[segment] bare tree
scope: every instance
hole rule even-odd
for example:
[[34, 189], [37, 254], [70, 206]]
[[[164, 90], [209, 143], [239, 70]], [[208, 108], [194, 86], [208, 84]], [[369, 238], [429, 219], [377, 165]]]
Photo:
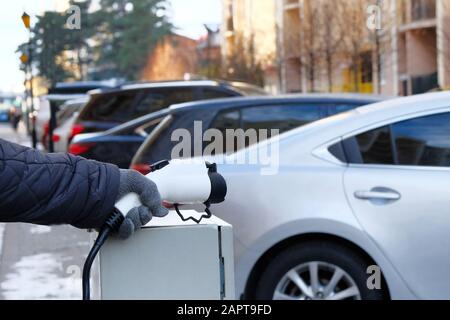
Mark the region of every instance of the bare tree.
[[321, 27], [321, 22], [318, 18], [321, 7], [321, 1], [315, 0], [304, 0], [303, 13], [301, 17], [301, 31], [303, 35], [301, 46], [301, 63], [306, 71], [309, 83], [309, 90], [313, 92], [316, 91], [316, 74], [319, 67], [319, 61], [321, 56], [320, 47], [320, 36], [319, 31]]
[[345, 50], [350, 60], [350, 67], [352, 71], [354, 85], [353, 88], [356, 92], [360, 91], [359, 82], [359, 73], [361, 62], [361, 54], [364, 47], [364, 43], [367, 38], [367, 14], [366, 14], [368, 2], [367, 0], [347, 0], [342, 2], [347, 19], [345, 38]]
[[[317, 88], [316, 83], [321, 56], [320, 50], [319, 31], [321, 22], [318, 18], [320, 7], [320, 0], [299, 0], [299, 9], [293, 9], [285, 12], [283, 31], [283, 60], [288, 66], [286, 72], [290, 74], [291, 81], [298, 80], [298, 84], [301, 85], [303, 91], [316, 91]], [[291, 82], [290, 87], [296, 87]]]
[[334, 81], [334, 70], [336, 57], [343, 48], [344, 39], [344, 35], [346, 31], [345, 24], [345, 13], [343, 9], [343, 1], [332, 1], [322, 0], [319, 20], [320, 18], [321, 25], [318, 30], [319, 38], [319, 45], [320, 49], [319, 51], [323, 56], [327, 78], [327, 88], [330, 93], [333, 89]]
[[227, 58], [227, 63], [223, 72], [224, 79], [243, 81], [249, 82], [261, 86], [264, 84], [262, 66], [255, 60], [255, 44], [253, 35], [247, 38], [240, 33], [236, 33], [233, 48], [232, 50]]

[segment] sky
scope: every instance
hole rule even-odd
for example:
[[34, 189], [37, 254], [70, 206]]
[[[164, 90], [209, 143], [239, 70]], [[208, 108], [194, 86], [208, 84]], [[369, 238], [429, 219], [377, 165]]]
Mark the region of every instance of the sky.
[[[19, 54], [15, 53], [18, 45], [28, 40], [28, 34], [22, 23], [20, 18], [24, 10], [31, 16], [42, 13], [47, 10], [63, 10], [66, 6], [67, 0], [13, 0], [11, 1], [4, 1], [0, 15], [0, 91], [7, 92], [19, 92], [23, 90], [24, 73], [19, 70]], [[198, 38], [204, 34], [203, 24], [211, 24], [215, 25], [221, 23], [221, 0], [170, 0], [172, 8], [170, 14], [172, 21], [177, 28], [175, 32], [194, 38]]]

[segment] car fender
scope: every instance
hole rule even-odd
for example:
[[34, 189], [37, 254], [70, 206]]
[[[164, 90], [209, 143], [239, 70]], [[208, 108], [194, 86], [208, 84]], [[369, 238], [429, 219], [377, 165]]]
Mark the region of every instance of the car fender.
[[267, 233], [263, 235], [249, 247], [245, 247], [239, 240], [235, 240], [236, 251], [243, 252], [235, 262], [236, 268], [236, 290], [237, 296], [241, 296], [245, 291], [249, 277], [259, 259], [272, 248], [278, 244], [293, 237], [311, 234], [317, 234], [341, 238], [352, 243], [360, 248], [370, 256], [381, 269], [388, 286], [391, 299], [418, 299], [410, 289], [389, 261], [366, 234], [362, 230], [339, 221], [323, 219], [300, 219], [285, 224], [271, 230]]

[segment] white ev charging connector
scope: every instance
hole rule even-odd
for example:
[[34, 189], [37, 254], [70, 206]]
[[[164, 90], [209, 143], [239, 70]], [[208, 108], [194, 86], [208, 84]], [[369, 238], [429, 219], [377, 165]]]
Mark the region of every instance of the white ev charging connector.
[[[227, 187], [225, 179], [218, 173], [216, 164], [212, 164], [205, 162], [196, 162], [192, 160], [173, 160], [171, 161], [161, 161], [151, 166], [151, 172], [147, 175], [157, 186], [164, 204], [174, 207], [180, 218], [184, 221], [190, 220], [200, 223], [202, 218], [211, 218], [210, 205], [224, 202], [227, 191]], [[137, 194], [132, 193], [122, 198], [116, 203], [114, 212], [106, 222], [94, 244], [86, 260], [83, 270], [83, 300], [90, 300], [90, 272], [93, 261], [110, 234], [116, 232], [124, 220], [128, 212], [133, 208], [141, 206], [140, 200]], [[205, 204], [205, 214], [199, 219], [192, 217], [185, 218], [181, 213], [178, 207], [180, 205], [195, 205], [198, 204]]]
[[[227, 188], [224, 178], [218, 173], [216, 164], [211, 164], [203, 162], [198, 162], [178, 160], [163, 161], [151, 166], [152, 172], [146, 176], [153, 181], [157, 186], [162, 199], [168, 205], [175, 207], [178, 214], [183, 221], [190, 220], [200, 223], [203, 218], [208, 218], [212, 215], [209, 210], [210, 205], [223, 202], [226, 196]], [[206, 204], [205, 212], [208, 214], [197, 220], [194, 217], [184, 218], [178, 209], [178, 205], [194, 205], [197, 204]], [[129, 194], [116, 203], [116, 209], [124, 215], [134, 208], [142, 205], [137, 194]]]

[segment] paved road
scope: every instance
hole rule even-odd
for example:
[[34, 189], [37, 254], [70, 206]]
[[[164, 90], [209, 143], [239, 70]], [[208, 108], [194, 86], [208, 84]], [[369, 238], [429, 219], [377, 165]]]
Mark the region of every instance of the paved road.
[[[0, 299], [81, 299], [81, 269], [89, 248], [89, 236], [87, 232], [68, 227], [47, 227], [21, 224], [0, 225]], [[29, 141], [22, 128], [20, 135], [15, 133], [8, 124], [0, 124], [0, 138], [18, 143], [29, 145]]]

